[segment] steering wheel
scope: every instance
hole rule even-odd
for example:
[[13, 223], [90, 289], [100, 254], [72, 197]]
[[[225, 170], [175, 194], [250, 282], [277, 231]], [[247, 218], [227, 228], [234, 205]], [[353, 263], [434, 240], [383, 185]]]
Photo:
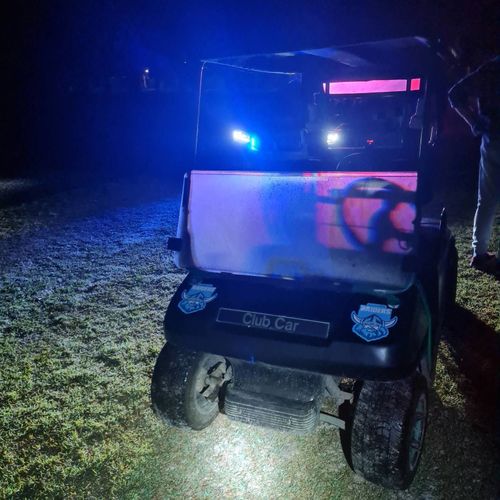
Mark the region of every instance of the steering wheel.
[[[352, 244], [361, 249], [372, 249], [383, 251], [385, 242], [390, 239], [395, 239], [399, 241], [400, 248], [405, 252], [411, 248], [412, 235], [395, 227], [389, 216], [399, 203], [414, 204], [414, 193], [383, 179], [366, 177], [354, 181], [345, 187], [341, 195], [342, 202], [338, 204], [337, 212], [339, 221], [345, 236]], [[351, 198], [382, 200], [382, 205], [371, 217], [367, 225], [370, 230], [368, 241], [363, 241], [347, 222], [346, 201]]]
[[371, 151], [365, 149], [365, 150], [354, 152], [347, 155], [340, 159], [337, 164], [336, 170], [344, 170], [351, 171], [356, 170], [360, 167], [357, 166], [358, 160], [365, 159], [369, 159], [373, 156]]

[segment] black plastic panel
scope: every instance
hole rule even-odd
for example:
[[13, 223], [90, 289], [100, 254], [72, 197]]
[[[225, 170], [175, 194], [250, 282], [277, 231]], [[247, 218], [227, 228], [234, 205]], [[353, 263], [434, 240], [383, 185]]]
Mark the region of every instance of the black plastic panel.
[[[220, 275], [198, 275], [190, 274], [185, 280], [172, 299], [165, 317], [165, 332], [167, 340], [190, 349], [214, 353], [251, 362], [260, 362], [322, 373], [369, 379], [391, 379], [406, 376], [416, 367], [423, 348], [428, 326], [428, 320], [416, 286], [397, 296], [376, 295], [344, 290], [336, 290], [306, 288], [298, 282], [276, 281], [245, 278], [227, 278]], [[326, 337], [322, 337], [252, 326], [223, 323], [216, 321], [221, 308], [243, 310], [270, 316], [297, 318], [330, 324]], [[391, 304], [391, 320], [397, 316], [396, 324], [389, 327], [386, 337], [369, 341], [354, 333], [353, 312], [358, 318], [364, 314], [360, 306], [377, 305], [382, 311]], [[198, 296], [200, 310], [183, 312], [184, 300], [189, 297], [191, 290], [205, 290], [205, 297]], [[203, 286], [192, 287], [201, 281]]]

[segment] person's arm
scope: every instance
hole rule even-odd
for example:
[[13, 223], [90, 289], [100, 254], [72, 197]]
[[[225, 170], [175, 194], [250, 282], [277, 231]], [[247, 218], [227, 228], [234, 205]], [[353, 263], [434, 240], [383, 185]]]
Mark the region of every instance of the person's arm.
[[470, 127], [474, 135], [480, 135], [487, 131], [489, 123], [487, 119], [479, 113], [478, 98], [481, 92], [481, 86], [485, 75], [485, 65], [484, 65], [458, 82], [450, 89], [448, 96], [451, 107], [462, 117]]
[[476, 136], [480, 135], [486, 131], [488, 127], [488, 122], [483, 115], [479, 114], [477, 103], [477, 98], [476, 98], [473, 106], [469, 104], [465, 105], [452, 105], [453, 109], [459, 114], [470, 127], [473, 134]]

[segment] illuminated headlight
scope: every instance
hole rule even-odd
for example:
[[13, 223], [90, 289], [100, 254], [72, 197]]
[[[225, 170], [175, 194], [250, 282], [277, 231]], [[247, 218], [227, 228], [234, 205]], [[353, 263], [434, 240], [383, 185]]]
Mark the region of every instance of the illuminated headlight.
[[242, 130], [233, 130], [232, 135], [233, 141], [239, 144], [246, 145], [250, 151], [258, 151], [260, 148], [260, 141], [258, 136], [249, 134]]
[[247, 133], [241, 130], [233, 130], [232, 135], [233, 140], [238, 143], [243, 144], [247, 144], [251, 143], [251, 136]]
[[326, 142], [328, 146], [333, 146], [338, 143], [340, 139], [340, 135], [339, 132], [335, 131], [331, 131], [327, 133], [326, 138]]

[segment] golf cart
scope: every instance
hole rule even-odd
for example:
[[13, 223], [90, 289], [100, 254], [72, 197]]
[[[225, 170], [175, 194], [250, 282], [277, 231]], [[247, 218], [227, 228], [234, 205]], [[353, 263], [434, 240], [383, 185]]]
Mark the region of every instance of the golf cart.
[[433, 379], [441, 326], [455, 299], [457, 254], [444, 212], [435, 219], [422, 218], [422, 206], [429, 198], [428, 179], [432, 177], [432, 147], [437, 135], [441, 99], [440, 60], [426, 39], [412, 37], [340, 47], [209, 60], [202, 64], [196, 144], [196, 166], [185, 176], [177, 233], [167, 244], [180, 268], [190, 271], [170, 301], [164, 322], [166, 343], [155, 364], [151, 389], [154, 411], [169, 425], [204, 430], [222, 411], [230, 419], [299, 433], [312, 432], [321, 421], [338, 428], [345, 457], [353, 470], [368, 480], [390, 488], [407, 489], [414, 477], [422, 450], [428, 415], [428, 392]]

